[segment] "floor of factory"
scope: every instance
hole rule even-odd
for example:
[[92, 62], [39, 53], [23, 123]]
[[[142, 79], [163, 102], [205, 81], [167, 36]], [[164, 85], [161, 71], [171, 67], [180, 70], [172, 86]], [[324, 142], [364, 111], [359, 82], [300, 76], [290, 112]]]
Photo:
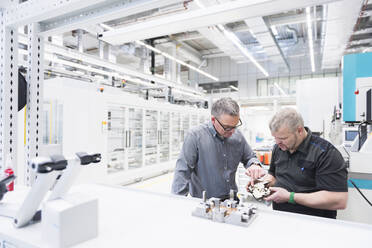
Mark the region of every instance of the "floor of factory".
[[171, 192], [171, 186], [173, 178], [174, 173], [172, 172], [152, 178], [132, 184], [131, 184], [124, 187], [139, 189], [151, 192], [159, 193], [163, 193], [167, 194]]

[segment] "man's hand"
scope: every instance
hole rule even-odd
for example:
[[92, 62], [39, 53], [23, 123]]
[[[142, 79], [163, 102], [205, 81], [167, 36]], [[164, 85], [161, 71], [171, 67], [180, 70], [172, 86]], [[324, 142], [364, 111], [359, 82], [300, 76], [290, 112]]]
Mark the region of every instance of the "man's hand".
[[260, 178], [265, 175], [266, 175], [266, 171], [259, 165], [255, 164], [252, 164], [246, 171], [246, 175], [248, 175], [251, 179], [251, 181], [247, 184], [250, 185], [254, 185], [254, 181], [259, 178]]
[[281, 203], [288, 202], [290, 197], [290, 191], [289, 193], [286, 189], [279, 187], [270, 187], [271, 193], [272, 191], [271, 195], [265, 198], [266, 201], [273, 201], [277, 203]]

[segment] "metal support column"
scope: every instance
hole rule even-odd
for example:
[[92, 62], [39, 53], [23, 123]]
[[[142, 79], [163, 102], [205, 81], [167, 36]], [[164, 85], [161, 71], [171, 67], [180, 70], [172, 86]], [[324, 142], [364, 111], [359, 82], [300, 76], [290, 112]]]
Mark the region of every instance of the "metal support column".
[[103, 41], [99, 40], [98, 43], [99, 41], [99, 55], [100, 59], [104, 59], [104, 47], [105, 45]]
[[[153, 51], [151, 51], [151, 66], [150, 70], [152, 75], [155, 75], [155, 52]], [[152, 47], [155, 47], [154, 43], [154, 39], [150, 39], [149, 41], [149, 45]], [[156, 82], [152, 81], [150, 82], [153, 84]]]
[[[4, 164], [8, 156], [10, 156], [13, 165], [17, 165], [17, 123], [18, 101], [18, 33], [17, 28], [7, 27], [5, 23], [5, 10], [0, 10], [0, 78], [0, 155], [0, 160], [1, 172], [4, 168]], [[14, 167], [15, 173], [18, 169]]]
[[81, 54], [82, 53], [84, 52], [83, 39], [83, 31], [84, 30], [81, 29], [77, 30], [77, 40], [78, 50]]
[[28, 25], [28, 60], [27, 81], [28, 85], [27, 87], [28, 91], [26, 123], [26, 152], [25, 156], [26, 164], [26, 172], [25, 185], [32, 185], [35, 179], [34, 172], [29, 169], [29, 165], [30, 159], [39, 156], [42, 143], [42, 124], [43, 92], [44, 64], [43, 55], [44, 57], [43, 40], [43, 36], [38, 35], [39, 25], [35, 23]]

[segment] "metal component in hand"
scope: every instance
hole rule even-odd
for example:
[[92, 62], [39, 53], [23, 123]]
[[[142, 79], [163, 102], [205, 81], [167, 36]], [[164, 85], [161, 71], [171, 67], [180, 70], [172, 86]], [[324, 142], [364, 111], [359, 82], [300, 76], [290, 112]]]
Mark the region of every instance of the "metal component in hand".
[[249, 193], [251, 193], [254, 198], [258, 201], [261, 201], [265, 198], [263, 197], [269, 196], [271, 192], [269, 188], [267, 186], [269, 182], [265, 181], [256, 180], [256, 182], [253, 186], [251, 185], [248, 186], [247, 189]]

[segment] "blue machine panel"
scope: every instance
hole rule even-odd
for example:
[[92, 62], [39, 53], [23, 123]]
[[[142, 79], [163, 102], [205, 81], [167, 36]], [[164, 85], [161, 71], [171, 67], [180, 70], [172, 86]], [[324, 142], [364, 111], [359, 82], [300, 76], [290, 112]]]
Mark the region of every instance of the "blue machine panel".
[[[359, 189], [365, 189], [372, 190], [372, 180], [362, 179], [357, 179], [351, 178], [351, 179], [356, 185]], [[348, 183], [348, 187], [350, 188], [354, 188], [354, 187], [350, 182], [349, 180]]]
[[348, 54], [343, 57], [343, 121], [355, 121], [356, 111], [356, 100], [354, 92], [356, 88], [356, 78], [363, 77], [372, 77], [372, 66], [371, 68], [372, 60], [372, 53], [361, 53], [357, 54]]

